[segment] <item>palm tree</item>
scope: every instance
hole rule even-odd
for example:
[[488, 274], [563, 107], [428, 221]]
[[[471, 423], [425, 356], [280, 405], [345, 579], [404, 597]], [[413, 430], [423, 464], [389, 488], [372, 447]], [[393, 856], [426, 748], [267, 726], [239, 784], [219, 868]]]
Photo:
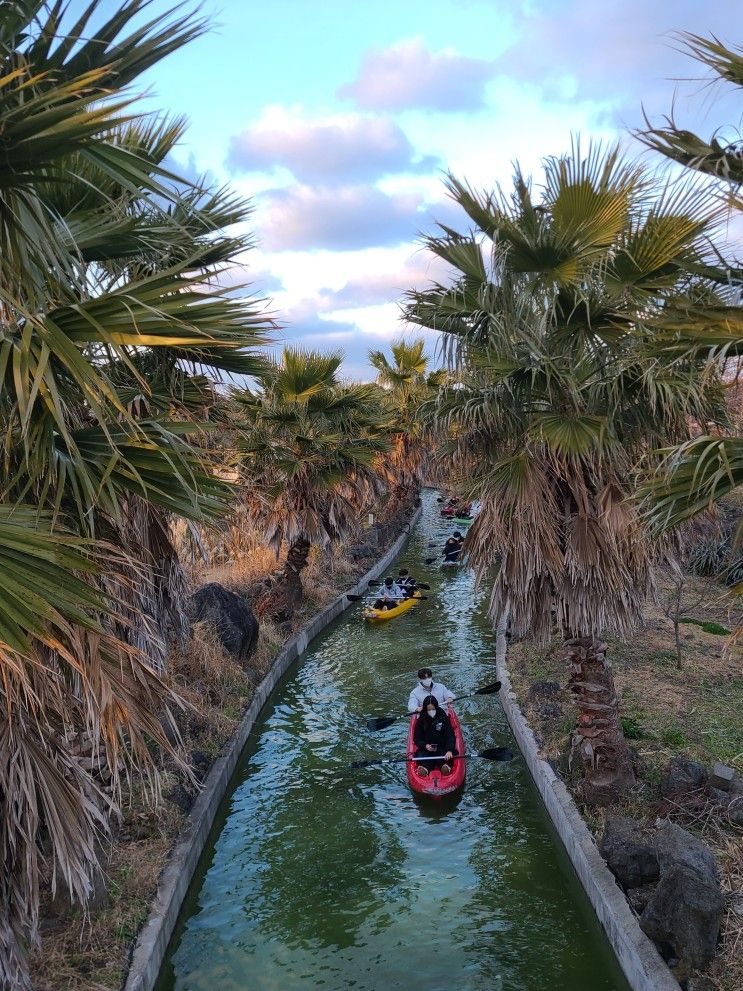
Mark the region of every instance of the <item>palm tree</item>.
[[[254, 355], [268, 322], [252, 303], [232, 299], [214, 284], [218, 271], [247, 246], [245, 239], [223, 235], [223, 226], [246, 219], [247, 208], [224, 191], [209, 192], [180, 181], [163, 165], [184, 124], [138, 116], [125, 90], [142, 72], [201, 32], [205, 24], [189, 15], [165, 14], [140, 24], [145, 0], [128, 0], [106, 20], [102, 2], [93, 2], [65, 32], [65, 5], [25, 0], [0, 10], [0, 147], [0, 427], [5, 441], [0, 481], [0, 856], [0, 986], [22, 988], [29, 982], [24, 950], [36, 941], [40, 860], [49, 852], [54, 874], [80, 903], [86, 901], [97, 862], [95, 838], [117, 806], [122, 763], [147, 775], [158, 793], [152, 742], [172, 751], [162, 725], [173, 697], [162, 676], [168, 623], [178, 625], [181, 571], [168, 534], [171, 515], [209, 522], [227, 511], [232, 490], [215, 476], [214, 458], [203, 438], [222, 401], [210, 382], [223, 371], [251, 373], [262, 367]], [[107, 766], [111, 791], [105, 794], [99, 773], [83, 769], [70, 747], [73, 737], [88, 733], [98, 771]]]
[[257, 378], [257, 389], [233, 390], [232, 397], [238, 407], [238, 466], [257, 519], [265, 531], [269, 546], [279, 554], [283, 543], [287, 548], [285, 567], [271, 607], [276, 614], [290, 614], [302, 597], [301, 572], [306, 568], [312, 546], [324, 547], [342, 540], [355, 530], [360, 512], [382, 493], [384, 483], [376, 467], [379, 456], [388, 449], [389, 419], [377, 387], [368, 385], [342, 385], [337, 377], [343, 356], [286, 347], [280, 361], [270, 364]]
[[[743, 354], [743, 307], [739, 304], [743, 273], [739, 262], [726, 259], [716, 248], [704, 269], [691, 269], [706, 276], [714, 288], [714, 292], [689, 300], [682, 300], [656, 321], [656, 351], [665, 362], [682, 362], [701, 357], [707, 358], [712, 368], [732, 379]], [[668, 529], [706, 510], [715, 502], [743, 484], [743, 437], [705, 433], [702, 423], [695, 437], [667, 451], [662, 470], [649, 479], [641, 491], [649, 521], [656, 531]], [[717, 136], [719, 129], [708, 141], [678, 126], [671, 116], [661, 126], [653, 127], [638, 135], [649, 147], [686, 168], [703, 174], [729, 190], [728, 202], [732, 211], [741, 211], [740, 187], [743, 182], [743, 158], [740, 141], [724, 143]], [[715, 39], [683, 35], [689, 54], [712, 70], [719, 79], [743, 88], [743, 52], [725, 46]]]
[[629, 496], [638, 473], [660, 444], [686, 437], [688, 417], [705, 422], [719, 418], [717, 382], [705, 380], [697, 362], [668, 367], [647, 357], [646, 319], [687, 288], [684, 266], [700, 257], [702, 238], [714, 220], [705, 196], [666, 189], [656, 199], [650, 179], [640, 168], [596, 147], [583, 160], [577, 147], [570, 156], [545, 160], [545, 186], [538, 199], [519, 172], [510, 199], [502, 191], [481, 196], [450, 176], [448, 189], [478, 228], [466, 236], [450, 230], [426, 240], [429, 248], [459, 270], [455, 282], [408, 294], [407, 319], [448, 334], [454, 380], [428, 407], [429, 418], [445, 437], [443, 453], [466, 494], [483, 504], [466, 541], [467, 556], [481, 577], [497, 566], [491, 603], [493, 621], [508, 621], [513, 632], [548, 641], [557, 627], [565, 639], [570, 685], [580, 712], [572, 744], [584, 767], [583, 794], [586, 802], [604, 804], [625, 795], [635, 782], [630, 753], [622, 734], [617, 697], [602, 635], [608, 631], [627, 636], [638, 624], [651, 578], [651, 549]]
[[412, 493], [417, 493], [420, 488], [428, 448], [427, 439], [419, 414], [421, 405], [432, 397], [445, 380], [445, 371], [428, 371], [429, 360], [425, 353], [425, 342], [422, 337], [408, 342], [403, 337], [391, 343], [392, 361], [380, 350], [371, 350], [368, 355], [370, 363], [377, 371], [377, 383], [385, 392], [390, 409], [399, 428], [393, 435], [391, 449], [383, 460], [391, 492], [391, 506], [406, 502]]

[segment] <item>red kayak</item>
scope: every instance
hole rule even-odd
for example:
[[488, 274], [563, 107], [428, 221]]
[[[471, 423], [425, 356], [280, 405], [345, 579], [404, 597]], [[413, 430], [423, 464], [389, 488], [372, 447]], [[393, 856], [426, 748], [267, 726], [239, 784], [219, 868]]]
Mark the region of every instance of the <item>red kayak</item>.
[[[454, 757], [452, 772], [448, 775], [442, 775], [439, 768], [432, 769], [427, 776], [422, 777], [417, 774], [416, 765], [413, 761], [408, 761], [407, 766], [408, 783], [413, 791], [420, 794], [438, 797], [453, 793], [463, 787], [466, 774], [466, 760]], [[457, 750], [460, 755], [466, 753], [460, 724], [455, 712], [450, 704], [448, 711], [449, 717], [455, 736]], [[414, 714], [410, 723], [407, 746], [407, 758], [414, 757], [416, 749], [414, 741], [414, 730], [418, 715]]]

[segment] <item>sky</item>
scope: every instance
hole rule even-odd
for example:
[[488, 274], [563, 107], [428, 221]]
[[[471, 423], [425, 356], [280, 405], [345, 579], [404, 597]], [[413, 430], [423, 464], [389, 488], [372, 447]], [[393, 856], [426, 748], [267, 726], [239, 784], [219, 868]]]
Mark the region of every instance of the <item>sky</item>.
[[[701, 67], [680, 51], [679, 31], [716, 36], [730, 45], [741, 44], [739, 0], [624, 0], [620, 3], [582, 0], [205, 0], [200, 11], [213, 24], [210, 31], [148, 72], [141, 80], [147, 92], [142, 106], [189, 118], [190, 127], [174, 158], [188, 178], [206, 173], [217, 184], [227, 183], [253, 201], [251, 224], [256, 243], [232, 277], [263, 298], [282, 326], [280, 341], [317, 349], [343, 349], [346, 376], [367, 379], [373, 375], [365, 356], [402, 334], [420, 335], [400, 322], [402, 292], [447, 277], [442, 265], [421, 247], [421, 235], [435, 232], [437, 221], [467, 231], [468, 221], [447, 195], [443, 180], [447, 170], [481, 190], [510, 184], [515, 161], [538, 182], [540, 160], [569, 150], [572, 139], [626, 143], [633, 154], [643, 153], [630, 136], [646, 114], [655, 122], [672, 109], [678, 122], [708, 135], [722, 124], [738, 125], [743, 101], [732, 87], [710, 87]], [[168, 10], [173, 4], [153, 0], [149, 13]], [[434, 362], [436, 342], [429, 334]]]

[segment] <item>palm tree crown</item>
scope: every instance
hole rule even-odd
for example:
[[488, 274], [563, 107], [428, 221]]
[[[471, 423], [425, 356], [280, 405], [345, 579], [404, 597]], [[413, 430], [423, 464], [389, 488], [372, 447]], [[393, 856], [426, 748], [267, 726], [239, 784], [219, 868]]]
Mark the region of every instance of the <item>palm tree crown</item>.
[[[0, 239], [0, 427], [5, 441], [0, 474], [0, 863], [0, 985], [23, 988], [29, 979], [24, 950], [36, 940], [39, 864], [49, 850], [54, 872], [84, 904], [96, 864], [95, 839], [117, 802], [120, 766], [145, 767], [157, 782], [153, 743], [172, 750], [163, 728], [170, 693], [162, 679], [169, 631], [182, 620], [185, 583], [168, 531], [171, 513], [206, 522], [227, 511], [231, 489], [218, 479], [204, 437], [220, 401], [211, 381], [225, 371], [250, 373], [260, 368], [255, 351], [271, 324], [253, 303], [232, 299], [217, 286], [217, 275], [249, 242], [223, 234], [224, 227], [247, 219], [247, 207], [233, 196], [192, 186], [170, 173], [165, 160], [184, 130], [182, 122], [138, 116], [126, 87], [148, 68], [204, 30], [204, 21], [177, 12], [140, 20], [147, 0], [127, 0], [108, 18], [95, 0], [65, 29], [68, 4], [25, 0], [0, 9]], [[78, 732], [89, 734], [102, 764], [110, 770], [114, 796], [103, 794], [100, 777], [82, 768], [67, 743]]]
[[232, 396], [238, 407], [239, 468], [255, 503], [254, 508], [264, 528], [270, 546], [278, 553], [283, 542], [287, 544], [289, 557], [286, 576], [291, 606], [300, 595], [299, 574], [306, 565], [311, 545], [324, 546], [342, 539], [355, 529], [360, 510], [382, 492], [383, 483], [377, 468], [377, 459], [388, 448], [389, 419], [375, 385], [341, 385], [338, 375], [343, 356], [286, 348], [280, 361], [271, 364], [256, 377], [257, 389], [234, 390]]
[[[507, 615], [513, 632], [548, 639], [556, 625], [569, 637], [592, 640], [607, 629], [626, 634], [637, 624], [651, 576], [650, 552], [634, 508], [625, 500], [637, 473], [660, 443], [686, 436], [689, 416], [703, 423], [720, 417], [719, 389], [693, 361], [668, 368], [647, 357], [645, 319], [663, 308], [667, 299], [692, 290], [683, 266], [701, 256], [703, 235], [716, 220], [703, 196], [667, 191], [654, 200], [650, 180], [638, 167], [622, 162], [617, 153], [594, 149], [584, 160], [576, 148], [572, 156], [546, 161], [544, 193], [535, 201], [529, 184], [517, 173], [513, 194], [478, 195], [451, 177], [450, 191], [477, 226], [477, 233], [463, 236], [449, 229], [427, 245], [459, 271], [454, 284], [410, 293], [406, 318], [447, 333], [457, 380], [428, 405], [429, 416], [446, 437], [445, 448], [469, 496], [482, 500], [482, 509], [467, 539], [469, 558], [481, 576], [497, 563], [492, 605], [494, 619]], [[616, 785], [606, 776], [604, 792], [594, 773], [595, 794], [600, 797]]]

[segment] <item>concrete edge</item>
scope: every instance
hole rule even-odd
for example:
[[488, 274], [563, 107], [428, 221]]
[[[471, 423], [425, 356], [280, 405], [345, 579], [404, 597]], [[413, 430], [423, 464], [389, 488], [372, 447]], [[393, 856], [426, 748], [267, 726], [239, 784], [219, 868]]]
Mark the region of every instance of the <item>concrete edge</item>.
[[[148, 918], [140, 931], [132, 953], [123, 991], [152, 991], [156, 983], [185, 898], [209, 835], [217, 812], [254, 724], [270, 695], [282, 677], [306, 649], [311, 641], [351, 605], [344, 592], [320, 613], [292, 640], [280, 651], [260, 685], [234, 734], [204, 780], [201, 790], [161, 873]], [[369, 580], [377, 577], [402, 550], [422, 512], [419, 507], [410, 519], [407, 529], [384, 555], [359, 581], [350, 594], [361, 594]]]
[[576, 874], [584, 889], [630, 986], [635, 991], [679, 991], [679, 985], [652, 942], [643, 932], [623, 893], [600, 854], [594, 839], [564, 783], [548, 763], [539, 756], [539, 749], [533, 732], [519, 706], [511, 683], [506, 661], [506, 640], [504, 628], [498, 628], [496, 643], [496, 660], [498, 676], [502, 683], [500, 697], [507, 720], [534, 782]]

